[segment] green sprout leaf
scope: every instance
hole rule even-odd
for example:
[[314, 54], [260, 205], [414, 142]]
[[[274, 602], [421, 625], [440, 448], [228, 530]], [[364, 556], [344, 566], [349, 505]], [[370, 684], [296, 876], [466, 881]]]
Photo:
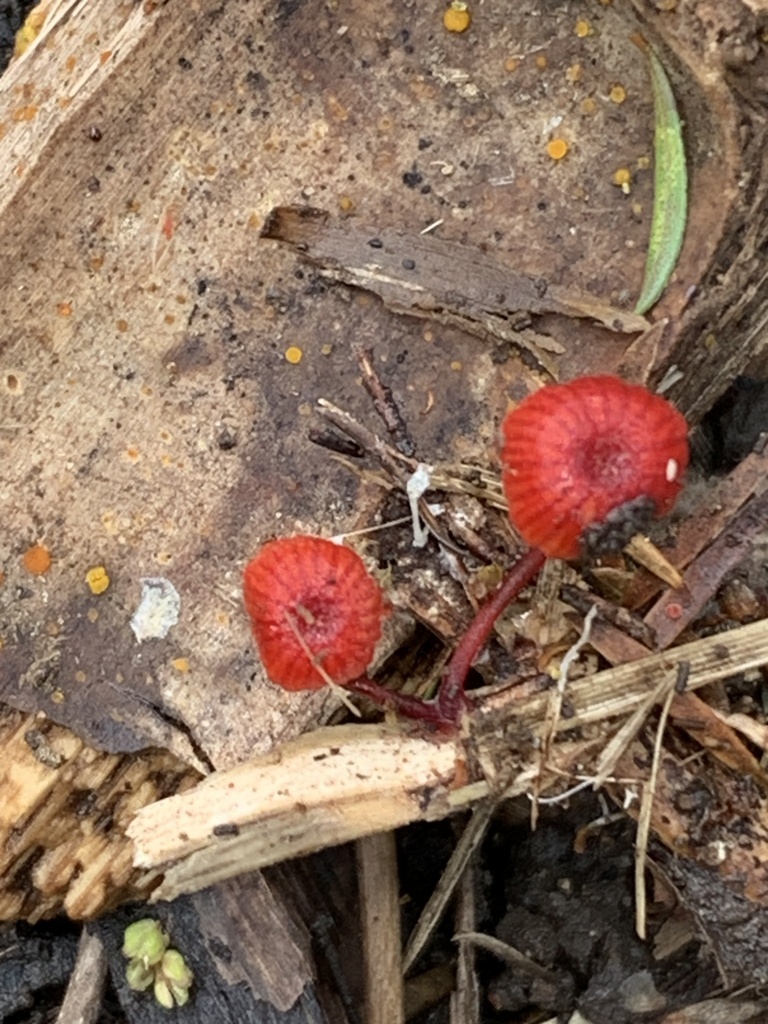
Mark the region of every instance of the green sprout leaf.
[[155, 1000], [166, 1009], [186, 1004], [189, 998], [189, 991], [195, 977], [178, 950], [168, 948], [170, 938], [159, 923], [152, 919], [142, 919], [129, 926], [124, 933], [123, 953], [130, 961], [126, 969], [126, 982], [133, 991], [143, 991], [153, 986]]
[[682, 246], [685, 231], [687, 211], [687, 173], [681, 123], [671, 85], [661, 62], [645, 39], [634, 35], [631, 40], [648, 54], [654, 103], [654, 203], [646, 267], [640, 296], [635, 309], [636, 313], [643, 314], [657, 302], [667, 285], [677, 262]]
[[146, 966], [151, 966], [161, 961], [168, 946], [169, 938], [158, 921], [151, 919], [142, 919], [133, 923], [126, 928], [124, 933], [123, 954], [133, 960], [140, 960]]

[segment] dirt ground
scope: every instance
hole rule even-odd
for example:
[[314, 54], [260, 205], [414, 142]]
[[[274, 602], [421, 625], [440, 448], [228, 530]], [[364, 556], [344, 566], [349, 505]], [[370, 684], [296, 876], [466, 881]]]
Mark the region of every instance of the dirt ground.
[[[100, 838], [105, 889], [91, 892], [96, 910], [147, 894], [149, 882], [136, 880], [124, 828], [135, 811], [211, 772], [231, 769], [343, 714], [333, 694], [286, 694], [265, 678], [241, 604], [241, 570], [264, 540], [303, 531], [335, 536], [397, 520], [400, 525], [354, 542], [388, 587], [395, 608], [375, 664], [384, 681], [425, 685], [516, 548], [503, 508], [440, 490], [448, 541], [415, 551], [403, 488], [370, 453], [342, 442], [318, 403], [331, 402], [365, 429], [391, 439], [367, 390], [363, 353], [400, 414], [410, 460], [498, 477], [498, 425], [508, 406], [547, 381], [612, 371], [665, 389], [692, 422], [697, 457], [688, 494], [657, 540], [699, 570], [673, 637], [669, 604], [634, 566], [611, 564], [558, 581], [667, 624], [670, 644], [693, 641], [768, 618], [763, 498], [764, 454], [751, 452], [767, 421], [758, 380], [764, 370], [763, 178], [768, 22], [760, 1], [476, 0], [467, 32], [446, 31], [443, 4], [321, 0], [52, 4], [48, 33], [0, 78], [0, 249], [5, 313], [0, 334], [0, 685], [6, 750], [34, 765], [0, 773], [10, 811], [0, 821], [3, 850], [0, 961], [11, 994], [0, 1021], [50, 1020], [74, 964], [76, 931], [67, 924], [23, 925], [66, 908]], [[677, 716], [650, 846], [649, 940], [635, 937], [634, 819], [623, 812], [621, 787], [547, 808], [532, 832], [527, 798], [503, 804], [489, 828], [470, 881], [475, 923], [447, 918], [405, 989], [417, 1024], [561, 1021], [620, 1024], [768, 1020], [762, 1003], [765, 887], [762, 879], [764, 670], [759, 661], [702, 691], [709, 716], [747, 715], [754, 726], [713, 769]], [[287, 917], [302, 919], [300, 999], [288, 1010], [233, 972], [226, 987], [209, 939], [189, 943], [200, 999], [177, 1016], [289, 1021], [362, 1021], [363, 965], [338, 966], [338, 948], [359, 950], [357, 918], [318, 883], [331, 859], [346, 891], [356, 885], [354, 859], [346, 846], [267, 879]], [[647, 59], [631, 38], [640, 31], [657, 47], [683, 116], [690, 199], [685, 245], [666, 293], [646, 319], [636, 316], [654, 204], [654, 110]], [[580, 608], [559, 599], [550, 622], [523, 628], [531, 603], [518, 605], [473, 681], [533, 684], [572, 643]], [[457, 842], [457, 824], [414, 825], [398, 837], [405, 935]], [[95, 926], [111, 968], [102, 1021], [163, 1015], [124, 984], [119, 934], [143, 905], [103, 915]], [[480, 996], [451, 1010], [457, 929], [487, 934], [523, 954], [510, 966], [496, 948], [476, 954]], [[195, 896], [162, 909], [177, 935], [204, 933]], [[658, 719], [652, 713], [621, 767], [647, 770]], [[623, 662], [608, 626], [582, 665], [586, 673]], [[739, 823], [739, 875], [715, 856]], [[137, 620], [145, 596], [163, 595], [159, 613]], [[705, 575], [694, 535], [714, 545]], [[35, 797], [22, 815], [27, 783], [35, 774]], [[588, 727], [563, 740], [594, 743]], [[50, 972], [29, 968], [49, 956]]]

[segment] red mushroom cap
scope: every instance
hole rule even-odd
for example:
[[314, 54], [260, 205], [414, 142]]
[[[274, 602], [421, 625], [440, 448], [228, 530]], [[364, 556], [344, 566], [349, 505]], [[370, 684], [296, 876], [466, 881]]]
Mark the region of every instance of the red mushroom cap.
[[667, 401], [643, 388], [606, 375], [582, 377], [565, 384], [549, 385], [523, 400], [503, 421], [503, 483], [511, 519], [525, 541], [551, 557], [578, 558], [590, 528], [621, 521], [624, 512], [631, 527], [632, 514], [643, 507], [658, 517], [674, 505], [688, 461], [687, 425], [683, 416]]
[[[360, 557], [350, 549], [316, 536], [295, 536], [268, 542], [247, 566], [244, 575], [244, 600], [265, 670], [271, 680], [289, 690], [319, 689], [327, 682], [307, 653], [307, 649], [333, 682], [343, 684], [363, 675], [372, 659], [386, 607], [380, 587], [368, 572]], [[306, 646], [306, 650], [297, 636], [297, 630]]]

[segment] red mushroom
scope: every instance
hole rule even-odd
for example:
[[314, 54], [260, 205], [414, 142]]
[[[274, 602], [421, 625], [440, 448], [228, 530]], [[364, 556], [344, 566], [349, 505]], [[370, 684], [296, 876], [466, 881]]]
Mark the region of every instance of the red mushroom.
[[688, 462], [687, 423], [681, 414], [664, 398], [612, 376], [591, 376], [544, 388], [530, 396], [506, 416], [503, 425], [503, 483], [511, 519], [525, 541], [550, 556], [571, 559], [585, 553], [620, 549], [651, 520], [669, 511], [681, 489], [681, 480]]
[[272, 681], [289, 690], [318, 689], [330, 680], [338, 684], [346, 684], [365, 673], [381, 634], [381, 623], [387, 609], [381, 588], [368, 572], [360, 557], [350, 549], [316, 536], [295, 536], [268, 542], [247, 566], [244, 575], [244, 601], [266, 673]]
[[464, 687], [471, 665], [489, 638], [499, 614], [539, 572], [547, 556], [574, 558], [583, 553], [622, 548], [649, 518], [669, 512], [681, 488], [681, 480], [688, 463], [687, 423], [669, 402], [643, 388], [606, 375], [579, 378], [568, 383], [548, 386], [530, 396], [507, 415], [503, 424], [503, 481], [511, 520], [531, 548], [521, 556], [492, 597], [482, 606], [460, 641], [443, 678], [436, 703], [441, 719], [456, 721], [465, 707]]

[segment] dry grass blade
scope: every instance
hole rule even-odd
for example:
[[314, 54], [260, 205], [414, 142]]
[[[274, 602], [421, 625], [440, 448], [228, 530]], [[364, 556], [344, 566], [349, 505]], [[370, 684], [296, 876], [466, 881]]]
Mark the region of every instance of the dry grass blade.
[[674, 698], [674, 691], [670, 689], [664, 702], [655, 739], [652, 765], [649, 780], [643, 790], [635, 844], [635, 878], [636, 932], [641, 939], [646, 939], [646, 897], [645, 874], [647, 849], [650, 830], [653, 799], [655, 794], [664, 734], [671, 704]]
[[408, 940], [403, 960], [403, 968], [407, 973], [425, 947], [443, 915], [448, 904], [452, 898], [462, 876], [472, 855], [482, 841], [496, 805], [494, 801], [486, 801], [475, 808], [474, 812], [462, 834], [440, 879], [421, 915]]
[[492, 936], [477, 932], [466, 932], [458, 934], [454, 937], [456, 941], [467, 942], [487, 951], [507, 963], [518, 969], [522, 974], [543, 980], [553, 984], [557, 983], [558, 977], [556, 973], [545, 968], [513, 946]]

